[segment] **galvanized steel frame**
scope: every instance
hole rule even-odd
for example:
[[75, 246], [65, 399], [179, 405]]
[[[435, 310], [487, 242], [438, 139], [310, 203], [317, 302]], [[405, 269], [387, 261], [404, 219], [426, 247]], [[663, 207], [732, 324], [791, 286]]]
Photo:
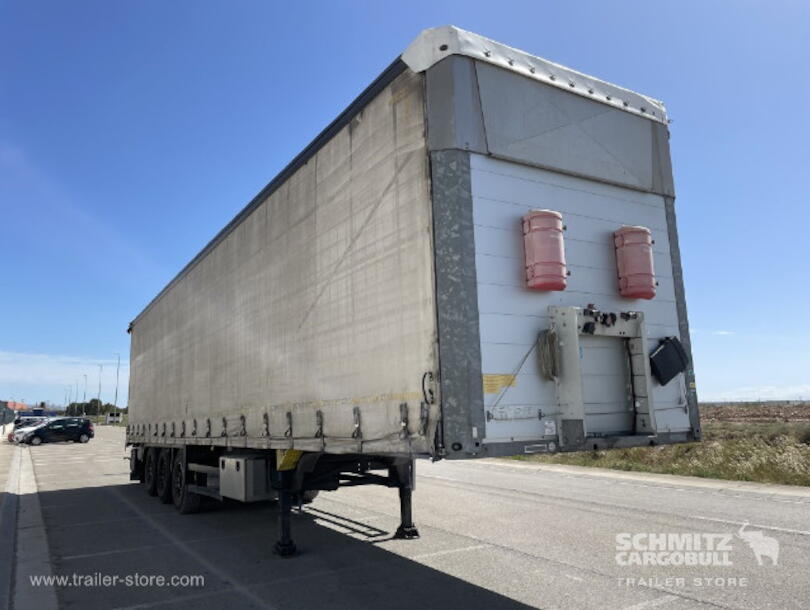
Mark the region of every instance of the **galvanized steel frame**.
[[482, 454], [481, 440], [485, 430], [483, 390], [481, 382], [481, 363], [478, 309], [469, 153], [457, 149], [430, 152], [431, 182], [434, 231], [434, 242], [439, 364], [439, 395], [441, 402], [443, 446], [441, 452], [446, 457], [467, 457]]

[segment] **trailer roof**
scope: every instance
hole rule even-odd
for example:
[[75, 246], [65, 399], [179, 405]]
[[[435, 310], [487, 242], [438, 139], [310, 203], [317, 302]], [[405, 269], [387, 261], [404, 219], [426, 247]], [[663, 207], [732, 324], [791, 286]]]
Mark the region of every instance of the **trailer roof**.
[[492, 64], [544, 83], [594, 100], [624, 111], [666, 124], [668, 121], [663, 103], [654, 99], [593, 77], [456, 27], [449, 25], [424, 30], [392, 64], [376, 79], [332, 122], [282, 170], [163, 288], [131, 322], [128, 331], [165, 294], [294, 173], [310, 159], [372, 99], [407, 68], [415, 72], [423, 72], [449, 55], [461, 55]]
[[668, 120], [663, 102], [577, 71], [462, 29], [450, 25], [423, 30], [400, 57], [412, 71], [421, 72], [450, 55], [461, 55], [492, 64], [544, 83], [646, 118], [666, 124]]

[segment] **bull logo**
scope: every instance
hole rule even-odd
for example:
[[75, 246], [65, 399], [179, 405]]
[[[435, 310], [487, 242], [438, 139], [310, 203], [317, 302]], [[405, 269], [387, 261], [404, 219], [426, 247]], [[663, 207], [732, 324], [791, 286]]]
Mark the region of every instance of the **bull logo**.
[[748, 531], [744, 529], [748, 524], [746, 521], [737, 532], [737, 536], [746, 542], [755, 555], [758, 565], [763, 566], [763, 557], [769, 558], [774, 566], [777, 565], [780, 548], [779, 541], [773, 537], [765, 536], [762, 531]]

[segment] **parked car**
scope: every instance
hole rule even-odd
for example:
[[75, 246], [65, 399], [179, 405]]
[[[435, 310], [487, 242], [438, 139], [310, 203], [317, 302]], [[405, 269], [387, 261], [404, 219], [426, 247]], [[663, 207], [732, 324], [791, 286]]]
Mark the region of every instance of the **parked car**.
[[71, 441], [85, 443], [94, 437], [94, 428], [89, 419], [78, 417], [67, 417], [54, 419], [41, 424], [32, 429], [20, 430], [21, 434], [15, 434], [15, 440], [33, 445], [38, 445], [44, 442], [56, 442]]
[[19, 427], [15, 427], [11, 433], [9, 433], [8, 438], [9, 442], [18, 442], [22, 438], [29, 432], [33, 430], [43, 424], [45, 422], [38, 422], [36, 423], [31, 423], [23, 425]]
[[39, 416], [34, 417], [30, 416], [26, 416], [22, 417], [18, 417], [14, 422], [14, 425], [11, 432], [8, 434], [7, 439], [10, 443], [16, 440], [17, 433], [23, 430], [29, 430], [38, 426], [47, 421], [50, 418]]

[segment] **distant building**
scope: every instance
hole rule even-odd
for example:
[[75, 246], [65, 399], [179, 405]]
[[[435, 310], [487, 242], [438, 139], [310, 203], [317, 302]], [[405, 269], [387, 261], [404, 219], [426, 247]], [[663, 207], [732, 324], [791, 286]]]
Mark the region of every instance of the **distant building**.
[[13, 401], [0, 401], [0, 407], [5, 407], [13, 411], [27, 411], [31, 409], [31, 406], [24, 403]]

